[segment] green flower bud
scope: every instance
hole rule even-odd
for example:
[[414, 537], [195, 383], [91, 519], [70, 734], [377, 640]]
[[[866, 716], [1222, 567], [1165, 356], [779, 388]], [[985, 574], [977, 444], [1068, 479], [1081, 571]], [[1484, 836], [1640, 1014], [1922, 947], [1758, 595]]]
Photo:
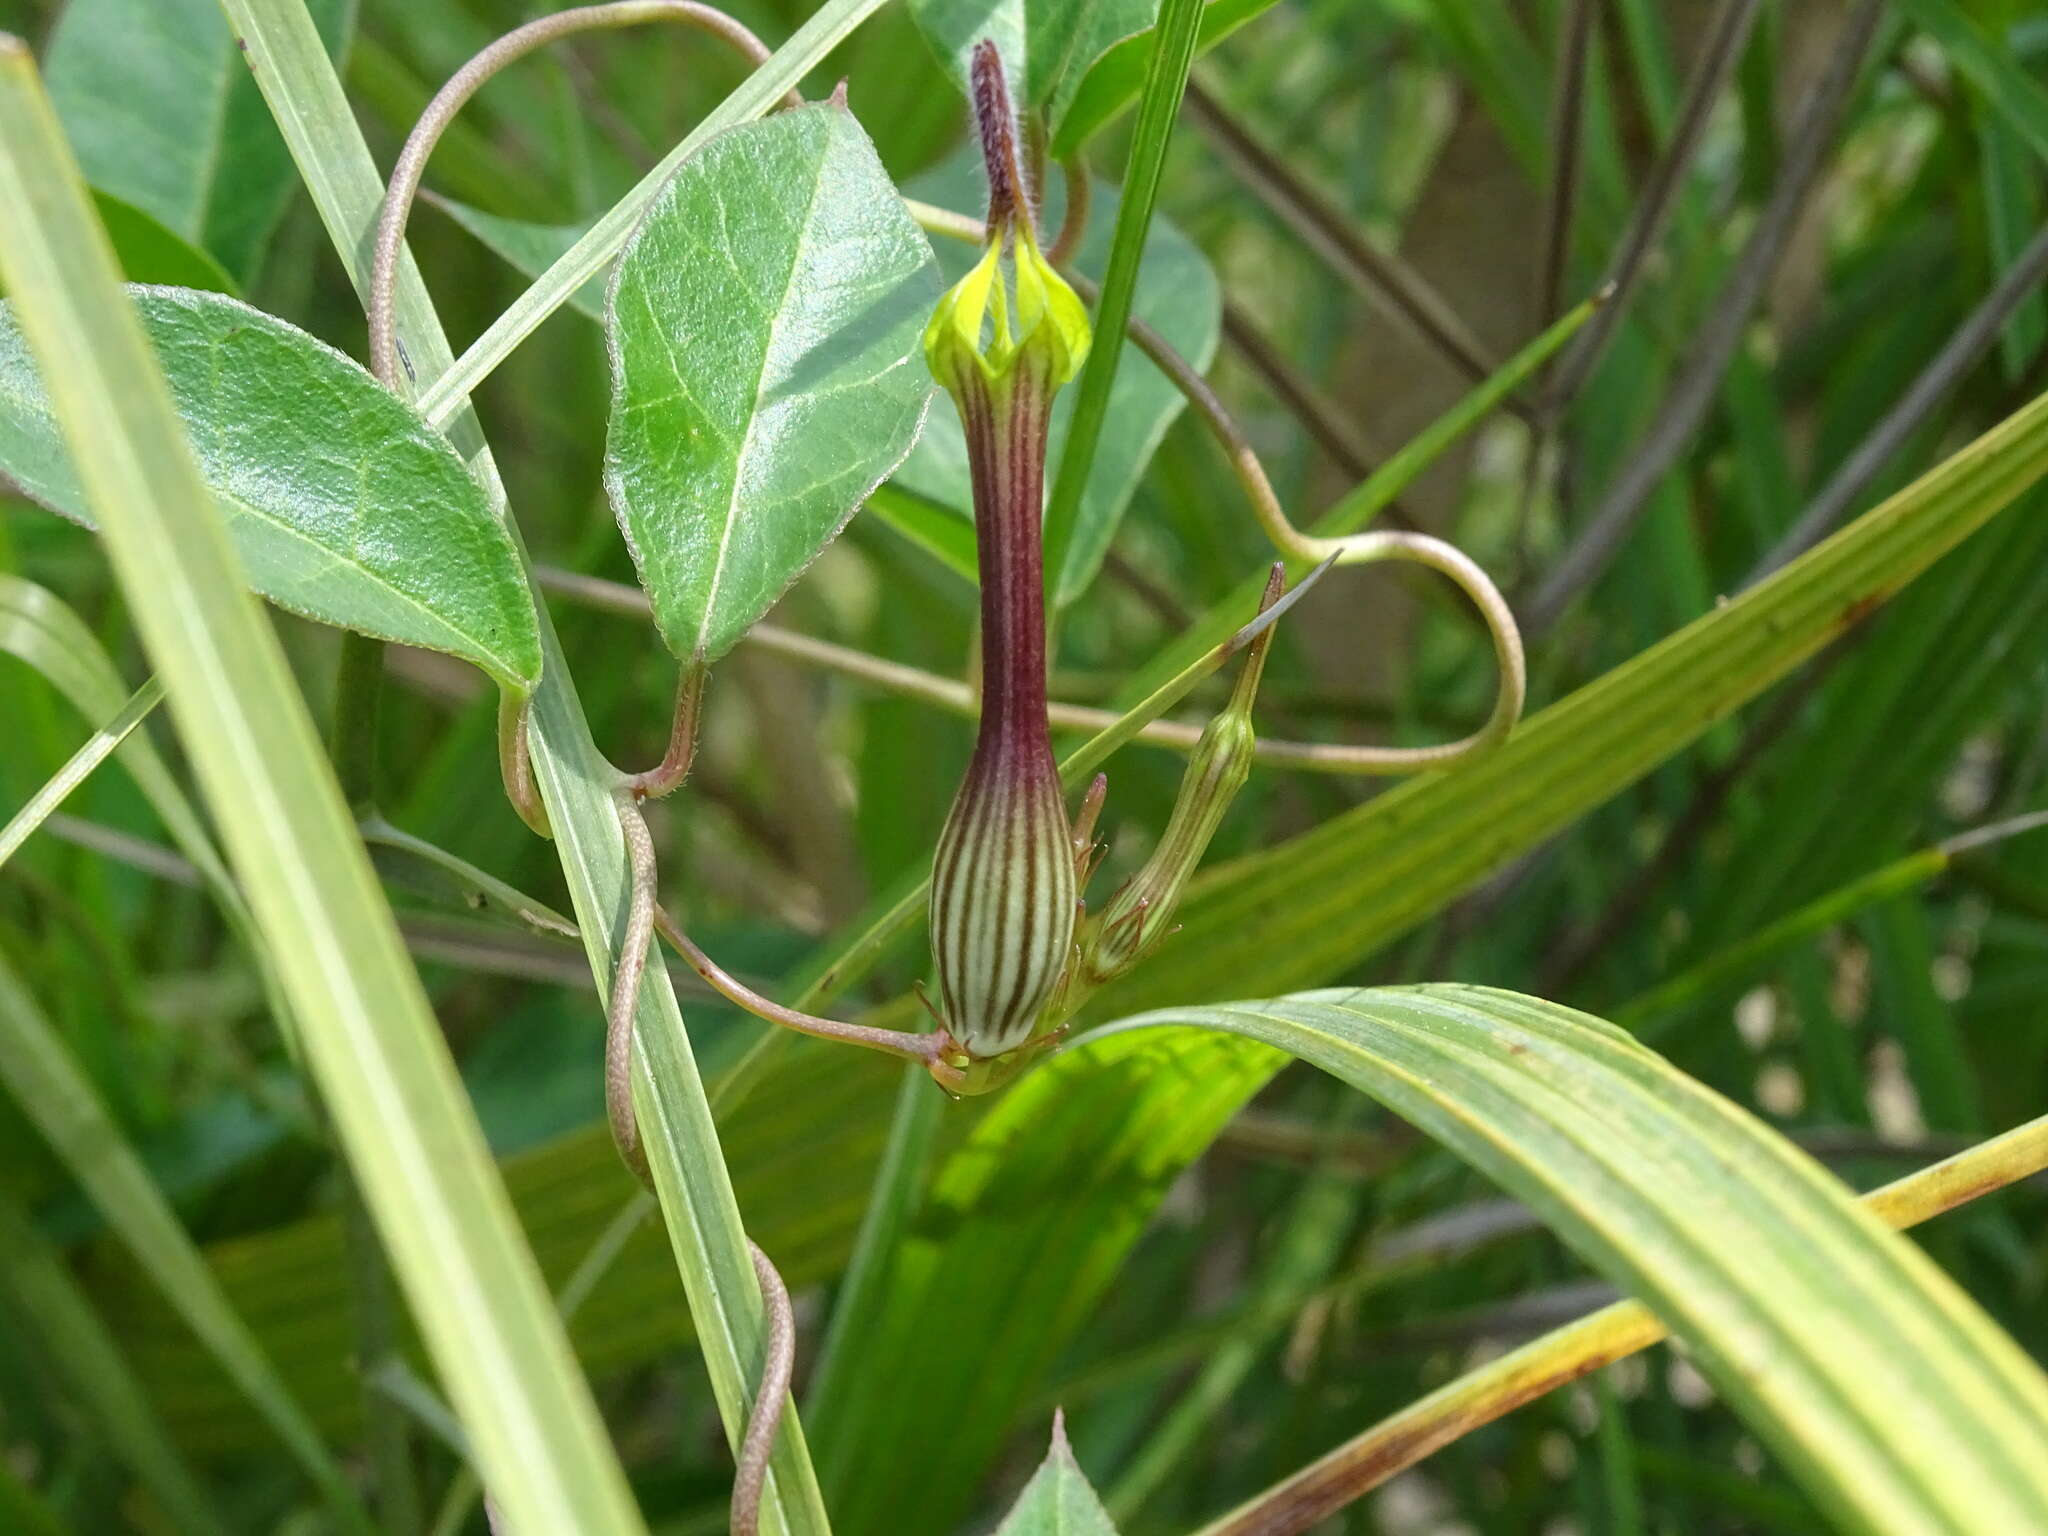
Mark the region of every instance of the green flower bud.
[[[1168, 935], [1177, 905], [1232, 801], [1250, 776], [1256, 744], [1252, 710], [1272, 632], [1269, 627], [1253, 641], [1245, 665], [1226, 707], [1206, 726], [1193, 751], [1162, 839], [1142, 868], [1119, 889], [1083, 935], [1076, 989], [1084, 993], [1126, 972]], [[1262, 611], [1278, 598], [1283, 569], [1276, 565], [1266, 590]]]
[[923, 343], [934, 378], [959, 399], [972, 382], [1000, 390], [1016, 380], [1049, 394], [1076, 377], [1089, 351], [1092, 334], [1084, 305], [1039, 249], [1016, 152], [1016, 126], [999, 58], [992, 42], [978, 45], [973, 61], [974, 97], [991, 188], [985, 253], [975, 267], [943, 297], [927, 327]]

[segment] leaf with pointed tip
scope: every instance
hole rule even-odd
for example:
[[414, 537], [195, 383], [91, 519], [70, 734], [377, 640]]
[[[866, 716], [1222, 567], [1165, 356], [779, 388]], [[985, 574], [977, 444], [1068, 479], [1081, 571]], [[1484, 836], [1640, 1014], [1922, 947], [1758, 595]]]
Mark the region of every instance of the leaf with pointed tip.
[[[1055, 104], [1052, 156], [1061, 160], [1079, 152], [1087, 141], [1137, 101], [1154, 50], [1157, 6], [1151, 6], [1142, 29], [1117, 37], [1082, 68], [1074, 71]], [[1273, 6], [1275, 0], [1207, 0], [1198, 24], [1196, 54], [1200, 55]]]
[[1061, 1418], [1056, 1414], [1048, 1454], [997, 1530], [996, 1536], [1116, 1536], [1115, 1528], [1107, 1512], [1074, 1457]]
[[919, 342], [940, 291], [936, 263], [859, 125], [844, 108], [820, 104], [731, 129], [683, 163], [621, 255], [607, 307], [614, 385], [605, 479], [664, 638], [678, 657], [717, 658], [772, 605], [911, 449], [933, 388]]
[[[531, 689], [541, 670], [536, 615], [517, 550], [452, 447], [361, 367], [303, 331], [227, 296], [175, 288], [129, 288], [165, 373], [205, 481], [223, 511], [250, 587], [280, 606], [330, 625], [463, 657], [522, 694]], [[49, 401], [10, 308], [0, 308], [0, 473], [49, 509], [91, 527], [88, 508]]]
[[1071, 93], [1085, 68], [1118, 40], [1151, 27], [1158, 13], [1157, 0], [992, 0], [911, 0], [911, 15], [933, 49], [965, 90], [969, 82], [972, 50], [985, 38], [996, 43], [1020, 108], [1049, 110]]

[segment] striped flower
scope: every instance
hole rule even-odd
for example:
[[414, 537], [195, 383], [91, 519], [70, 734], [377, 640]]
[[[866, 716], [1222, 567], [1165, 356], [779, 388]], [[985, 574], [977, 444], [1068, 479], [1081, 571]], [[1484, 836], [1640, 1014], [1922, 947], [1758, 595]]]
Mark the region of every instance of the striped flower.
[[1090, 342], [1085, 310], [1039, 250], [1017, 157], [1015, 122], [996, 49], [985, 41], [974, 59], [975, 103], [991, 185], [987, 248], [981, 261], [942, 301], [926, 332], [925, 347], [934, 375], [952, 395], [961, 415], [969, 454], [978, 540], [982, 629], [981, 715], [975, 751], [937, 846], [929, 922], [941, 1019], [962, 1068], [1026, 1046], [1047, 1024], [1072, 958], [1077, 901], [1076, 853], [1051, 748], [1047, 718], [1042, 523], [1047, 434], [1052, 397], [1078, 370]]

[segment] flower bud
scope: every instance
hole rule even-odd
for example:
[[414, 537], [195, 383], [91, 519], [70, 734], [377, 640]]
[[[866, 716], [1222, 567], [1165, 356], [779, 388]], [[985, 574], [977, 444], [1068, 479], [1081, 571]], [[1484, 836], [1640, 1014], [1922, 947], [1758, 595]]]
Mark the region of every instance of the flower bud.
[[1084, 305], [1039, 249], [1016, 150], [1016, 124], [995, 46], [986, 40], [976, 48], [973, 64], [975, 102], [991, 188], [985, 255], [943, 298], [926, 329], [923, 346], [934, 377], [966, 408], [975, 389], [1005, 395], [1018, 388], [1048, 397], [1077, 374], [1090, 348], [1091, 333]]
[[[1200, 863], [1231, 802], [1249, 777], [1256, 744], [1252, 710], [1272, 632], [1267, 628], [1252, 642], [1245, 666], [1224, 709], [1205, 727], [1192, 754], [1162, 839], [1142, 868], [1117, 891], [1083, 936], [1077, 980], [1079, 991], [1092, 990], [1130, 969], [1170, 932], [1171, 920], [1186, 885]], [[1261, 611], [1277, 600], [1283, 569], [1276, 565], [1266, 591]]]
[[1047, 429], [1053, 393], [1078, 369], [1089, 342], [1085, 310], [1037, 249], [1015, 151], [1015, 124], [994, 46], [984, 43], [975, 54], [975, 99], [991, 181], [989, 248], [978, 265], [942, 300], [924, 338], [933, 373], [955, 398], [965, 430], [974, 495], [982, 626], [981, 714], [975, 751], [940, 838], [934, 865], [929, 922], [941, 1022], [970, 1085], [980, 1080], [969, 1068], [1027, 1045], [1046, 1027], [1071, 965], [1077, 903], [1076, 856], [1048, 733], [1042, 526]]

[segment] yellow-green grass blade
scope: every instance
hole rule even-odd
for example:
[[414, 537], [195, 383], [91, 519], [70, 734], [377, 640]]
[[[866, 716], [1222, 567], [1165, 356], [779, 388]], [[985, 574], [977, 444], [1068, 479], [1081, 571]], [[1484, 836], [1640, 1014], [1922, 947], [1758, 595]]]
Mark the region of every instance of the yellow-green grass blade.
[[[360, 291], [365, 287], [364, 258], [385, 190], [338, 80], [302, 7], [289, 0], [222, 0], [343, 264]], [[579, 929], [600, 990], [609, 987], [627, 904], [628, 871], [612, 793], [615, 775], [594, 741], [544, 607], [539, 610], [544, 676], [533, 697], [530, 738], [536, 780], [546, 802]], [[683, 1265], [684, 1286], [729, 1435], [741, 1434], [749, 1382], [761, 1356], [762, 1313], [745, 1235], [694, 1064], [663, 1085], [669, 1131], [688, 1138], [686, 1168], [705, 1171], [684, 1203], [663, 1209]], [[706, 121], [722, 126], [758, 115], [879, 4], [879, 0], [831, 0]], [[681, 146], [527, 292], [525, 320], [534, 324], [581, 286], [563, 273], [588, 257], [585, 278], [622, 244], [634, 221], [685, 151]], [[415, 266], [401, 259], [395, 306], [398, 333], [420, 388], [433, 390], [453, 366], [452, 351]], [[778, 1438], [763, 1526], [805, 1532], [824, 1530], [823, 1510], [807, 1503], [782, 1503], [776, 1491], [808, 1486], [800, 1435]], [[653, 966], [641, 986], [636, 1030], [643, 1050], [652, 1036], [667, 1035], [675, 1060], [691, 1063], [682, 1019], [666, 970]], [[458, 393], [446, 390], [449, 430], [501, 518], [508, 514], [507, 495], [476, 421]], [[469, 356], [486, 351], [489, 335]]]
[[[1254, 1536], [1269, 1529], [1272, 1512], [1283, 1508], [1291, 1518], [1307, 1522], [1337, 1510], [1474, 1429], [1665, 1338], [1669, 1330], [1640, 1302], [1632, 1299], [1613, 1303], [1473, 1368], [1381, 1420], [1226, 1515], [1203, 1526], [1197, 1536]], [[2048, 1163], [2048, 1116], [2038, 1117], [1861, 1196], [1863, 1205], [1889, 1226], [1902, 1229], [1918, 1225], [2036, 1174]]]
[[105, 535], [107, 547], [249, 904], [297, 1015], [303, 1048], [442, 1378], [462, 1415], [494, 1495], [513, 1526], [533, 1530], [630, 1532], [643, 1527], [402, 944], [280, 650], [243, 580], [25, 45], [0, 42], [0, 198], [12, 211], [0, 265]]
[[218, 1281], [32, 993], [4, 957], [0, 955], [0, 1079], [20, 1110], [38, 1129], [166, 1299], [285, 1443], [351, 1530], [368, 1532], [370, 1523], [353, 1488], [283, 1380], [225, 1298]]
[[1262, 1002], [1160, 1010], [1110, 1026], [1118, 1034], [1172, 1024], [1220, 1030], [1306, 1060], [1371, 1096], [1448, 1147], [1528, 1204], [1560, 1238], [1667, 1322], [1732, 1407], [1770, 1444], [1845, 1529], [1880, 1532], [2048, 1529], [2048, 1379], [1959, 1287], [1821, 1168], [1767, 1127], [1604, 1021], [1544, 1001], [1482, 987], [1431, 987], [1329, 990]]
[[4, 864], [36, 830], [127, 738], [162, 700], [162, 687], [153, 678], [136, 691], [111, 717], [107, 718], [52, 777], [0, 829], [0, 866]]

